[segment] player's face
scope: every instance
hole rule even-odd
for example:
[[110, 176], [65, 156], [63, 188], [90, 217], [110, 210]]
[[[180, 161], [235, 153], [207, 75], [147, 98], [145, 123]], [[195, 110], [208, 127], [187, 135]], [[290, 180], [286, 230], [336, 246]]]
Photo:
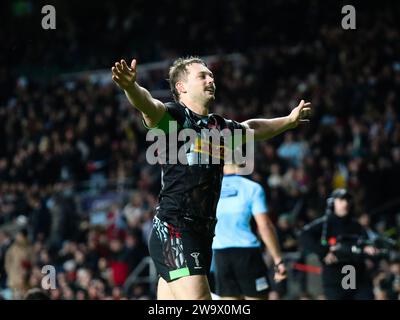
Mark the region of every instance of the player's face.
[[350, 204], [348, 199], [336, 198], [334, 201], [335, 214], [340, 217], [344, 217], [345, 216], [349, 213], [350, 205]]
[[215, 91], [216, 89], [214, 81], [214, 77], [211, 71], [205, 66], [201, 64], [197, 63], [192, 64], [187, 66], [188, 73], [186, 81], [184, 81], [184, 85], [187, 93], [190, 96], [191, 100], [200, 101], [198, 102], [207, 103], [215, 99]]

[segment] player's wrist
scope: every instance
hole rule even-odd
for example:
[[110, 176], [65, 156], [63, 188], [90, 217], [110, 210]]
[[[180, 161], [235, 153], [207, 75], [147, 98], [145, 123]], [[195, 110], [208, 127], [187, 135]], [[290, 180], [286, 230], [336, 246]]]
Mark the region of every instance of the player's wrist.
[[296, 127], [297, 125], [297, 119], [292, 113], [286, 117], [287, 119], [287, 129], [291, 129]]
[[140, 89], [139, 85], [135, 82], [137, 81], [134, 81], [130, 83], [125, 86], [124, 89], [126, 92], [127, 93], [132, 95], [137, 93]]

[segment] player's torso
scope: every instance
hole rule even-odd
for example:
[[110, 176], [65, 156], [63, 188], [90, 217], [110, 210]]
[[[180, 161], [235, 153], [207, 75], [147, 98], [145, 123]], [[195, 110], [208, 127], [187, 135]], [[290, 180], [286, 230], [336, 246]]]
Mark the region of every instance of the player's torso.
[[[162, 189], [160, 193], [160, 202], [157, 210], [159, 215], [174, 223], [177, 217], [185, 216], [195, 218], [201, 218], [214, 219], [220, 193], [224, 161], [224, 140], [221, 132], [226, 126], [223, 118], [217, 115], [200, 116], [185, 108], [179, 110], [181, 119], [179, 128], [173, 132], [169, 132], [167, 136], [167, 144], [164, 150], [166, 163], [162, 164]], [[182, 142], [182, 130], [191, 130], [191, 135]], [[211, 130], [217, 139], [211, 139], [206, 132]], [[177, 150], [177, 158], [172, 157]]]

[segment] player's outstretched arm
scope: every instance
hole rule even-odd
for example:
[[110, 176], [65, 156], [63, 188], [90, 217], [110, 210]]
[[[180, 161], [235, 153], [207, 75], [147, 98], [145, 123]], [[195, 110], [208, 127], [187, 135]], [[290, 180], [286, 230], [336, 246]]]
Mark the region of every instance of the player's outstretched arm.
[[269, 139], [285, 131], [296, 127], [301, 122], [308, 122], [308, 118], [311, 112], [311, 108], [309, 107], [312, 103], [301, 100], [298, 106], [294, 108], [288, 116], [270, 119], [253, 119], [247, 120], [241, 123], [247, 129], [254, 129], [254, 135], [256, 140], [264, 140]]
[[138, 85], [136, 81], [137, 69], [137, 63], [135, 59], [133, 59], [129, 68], [125, 60], [115, 63], [114, 67], [111, 68], [112, 72], [112, 79], [120, 88], [124, 90], [125, 94], [132, 105], [140, 111], [141, 111], [146, 124], [150, 127], [156, 126], [163, 116], [166, 110], [165, 105], [160, 101], [152, 97], [148, 90]]

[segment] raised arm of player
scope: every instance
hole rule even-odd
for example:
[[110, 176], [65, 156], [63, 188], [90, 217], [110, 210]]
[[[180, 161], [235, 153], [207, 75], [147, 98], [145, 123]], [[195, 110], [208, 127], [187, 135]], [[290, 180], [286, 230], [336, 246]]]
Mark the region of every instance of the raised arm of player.
[[287, 130], [297, 127], [299, 122], [308, 122], [307, 116], [308, 118], [312, 109], [308, 107], [312, 104], [301, 100], [298, 106], [294, 108], [288, 116], [270, 119], [253, 119], [247, 120], [241, 123], [247, 129], [254, 129], [254, 136], [256, 140], [264, 140], [269, 139]]
[[112, 67], [112, 79], [120, 88], [124, 90], [125, 94], [132, 105], [139, 110], [142, 114], [147, 126], [152, 127], [156, 126], [163, 116], [166, 110], [165, 105], [160, 101], [152, 97], [149, 91], [137, 84], [136, 80], [137, 70], [137, 63], [135, 59], [133, 59], [129, 68], [125, 60], [118, 62], [116, 62], [114, 67]]

